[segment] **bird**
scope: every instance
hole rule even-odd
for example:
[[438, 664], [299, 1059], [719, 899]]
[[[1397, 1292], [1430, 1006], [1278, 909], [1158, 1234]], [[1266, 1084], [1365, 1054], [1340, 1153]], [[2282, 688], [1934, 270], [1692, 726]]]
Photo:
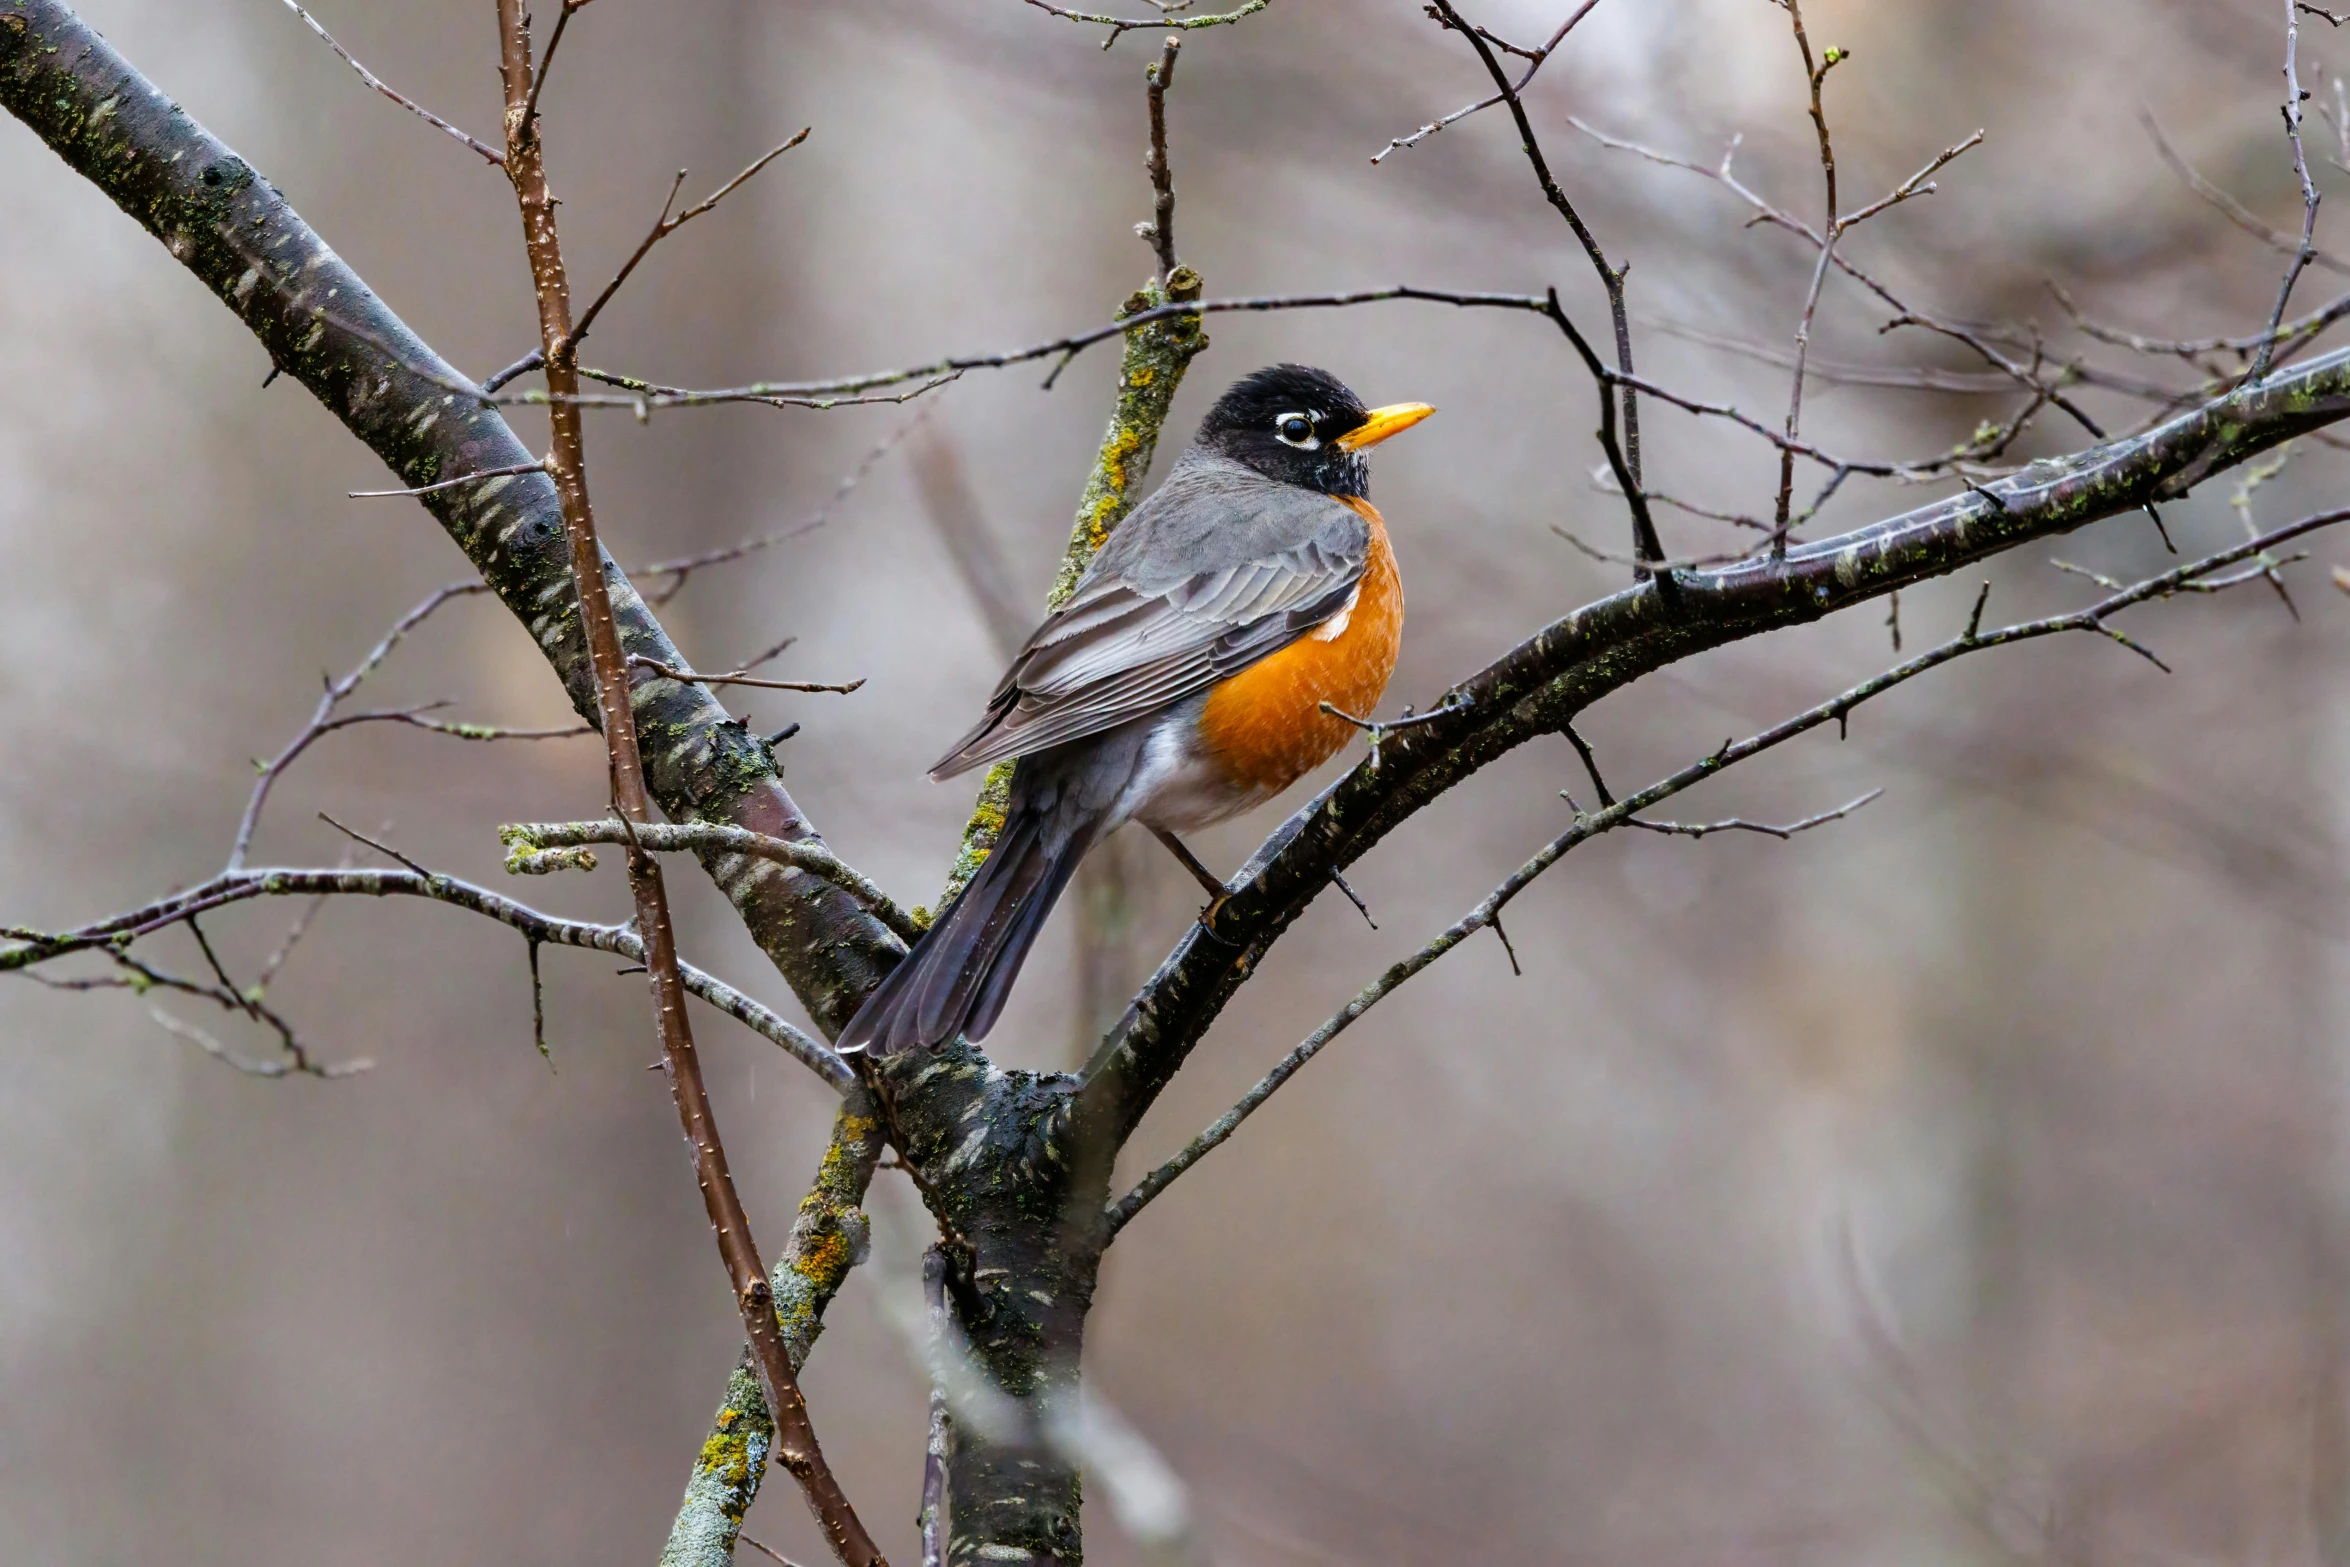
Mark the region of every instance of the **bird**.
[[1400, 575], [1382, 516], [1369, 500], [1367, 451], [1436, 412], [1421, 402], [1369, 408], [1330, 371], [1284, 362], [1244, 376], [1216, 400], [1165, 480], [1104, 542], [1066, 601], [1027, 638], [976, 724], [929, 771], [936, 781], [1015, 757], [1007, 808], [993, 849], [964, 889], [871, 993], [835, 1043], [843, 1053], [885, 1057], [985, 1036], [1000, 1015], [1024, 960], [1082, 857], [1124, 823], [1138, 822], [1157, 836], [1209, 893], [1209, 930], [1227, 890], [1178, 837], [1268, 802], [1341, 750], [1382, 697], [1397, 662], [1404, 608]]

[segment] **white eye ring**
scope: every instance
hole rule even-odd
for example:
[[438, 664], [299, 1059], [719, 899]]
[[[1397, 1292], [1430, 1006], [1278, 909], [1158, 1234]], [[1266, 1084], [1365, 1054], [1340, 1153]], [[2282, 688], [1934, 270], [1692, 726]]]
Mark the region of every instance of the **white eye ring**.
[[1321, 444], [1314, 432], [1314, 420], [1310, 414], [1292, 411], [1281, 415], [1274, 421], [1276, 438], [1285, 444], [1303, 450], [1317, 450]]

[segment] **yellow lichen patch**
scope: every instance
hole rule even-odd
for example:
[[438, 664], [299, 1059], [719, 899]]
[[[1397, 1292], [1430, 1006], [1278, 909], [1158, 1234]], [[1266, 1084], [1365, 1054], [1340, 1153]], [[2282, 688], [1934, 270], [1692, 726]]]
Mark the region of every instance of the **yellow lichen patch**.
[[795, 1271], [820, 1284], [835, 1283], [847, 1273], [853, 1253], [849, 1241], [836, 1230], [827, 1230], [824, 1234], [811, 1240], [794, 1264]]
[[697, 1465], [700, 1469], [721, 1479], [731, 1488], [738, 1488], [750, 1483], [753, 1458], [751, 1438], [740, 1410], [729, 1405], [721, 1411], [700, 1452]]
[[878, 1128], [878, 1119], [843, 1111], [837, 1119], [833, 1139], [824, 1156], [818, 1176], [818, 1190], [811, 1193], [801, 1206], [803, 1211], [819, 1203], [824, 1193], [833, 1190], [844, 1190], [851, 1186], [851, 1165], [858, 1163], [857, 1150], [872, 1139]]

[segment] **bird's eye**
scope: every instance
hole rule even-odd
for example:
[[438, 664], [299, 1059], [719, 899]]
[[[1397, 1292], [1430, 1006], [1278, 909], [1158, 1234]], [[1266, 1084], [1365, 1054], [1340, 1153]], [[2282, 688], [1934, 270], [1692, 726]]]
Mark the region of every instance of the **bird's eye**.
[[1276, 422], [1276, 437], [1286, 444], [1305, 450], [1315, 450], [1320, 444], [1314, 433], [1313, 421], [1304, 412], [1291, 412], [1280, 416]]

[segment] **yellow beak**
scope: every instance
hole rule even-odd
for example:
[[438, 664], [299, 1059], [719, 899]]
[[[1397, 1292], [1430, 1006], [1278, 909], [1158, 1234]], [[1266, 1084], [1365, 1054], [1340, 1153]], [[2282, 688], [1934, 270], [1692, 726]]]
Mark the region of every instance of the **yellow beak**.
[[1414, 402], [1389, 405], [1370, 410], [1364, 424], [1335, 439], [1334, 445], [1343, 450], [1354, 451], [1373, 446], [1419, 423], [1437, 411], [1432, 405]]

